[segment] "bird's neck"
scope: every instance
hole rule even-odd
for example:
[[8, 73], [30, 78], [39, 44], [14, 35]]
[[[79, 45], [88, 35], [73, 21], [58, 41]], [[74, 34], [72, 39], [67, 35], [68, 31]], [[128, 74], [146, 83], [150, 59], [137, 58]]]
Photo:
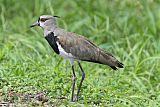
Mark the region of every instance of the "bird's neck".
[[54, 32], [54, 30], [58, 27], [56, 26], [51, 26], [53, 27], [48, 27], [44, 28], [44, 35], [45, 37], [52, 32]]

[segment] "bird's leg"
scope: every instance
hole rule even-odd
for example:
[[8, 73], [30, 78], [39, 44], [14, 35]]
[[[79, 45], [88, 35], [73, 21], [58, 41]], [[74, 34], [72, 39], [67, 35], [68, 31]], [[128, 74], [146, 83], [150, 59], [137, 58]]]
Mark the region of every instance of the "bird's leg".
[[78, 64], [82, 73], [82, 76], [80, 84], [78, 88], [77, 95], [76, 94], [76, 99], [78, 102], [78, 97], [82, 84], [83, 81], [85, 77], [85, 74], [79, 61]]
[[72, 91], [71, 101], [73, 102], [74, 100], [74, 91], [75, 87], [76, 77], [74, 70], [74, 66], [72, 65], [73, 78], [71, 79], [73, 80]]

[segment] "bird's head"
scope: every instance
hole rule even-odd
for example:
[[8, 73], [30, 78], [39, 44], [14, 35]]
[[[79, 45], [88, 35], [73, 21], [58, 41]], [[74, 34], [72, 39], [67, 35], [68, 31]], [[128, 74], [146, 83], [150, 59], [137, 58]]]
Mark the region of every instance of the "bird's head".
[[30, 26], [31, 27], [39, 26], [45, 29], [49, 29], [57, 27], [56, 26], [56, 18], [59, 18], [59, 16], [43, 15], [39, 17], [37, 21]]

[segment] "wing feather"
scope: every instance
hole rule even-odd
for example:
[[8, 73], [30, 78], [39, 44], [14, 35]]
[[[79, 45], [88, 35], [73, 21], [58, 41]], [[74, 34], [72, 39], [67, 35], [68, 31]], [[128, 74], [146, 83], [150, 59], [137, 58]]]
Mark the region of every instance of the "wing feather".
[[62, 32], [64, 33], [60, 33], [57, 35], [57, 39], [62, 47], [67, 53], [71, 53], [74, 57], [76, 59], [84, 61], [93, 62], [107, 65], [111, 67], [111, 68], [115, 70], [118, 69], [115, 67], [119, 67], [122, 68], [123, 66], [123, 64], [119, 62], [116, 58], [109, 53], [108, 53], [103, 50], [99, 48], [93, 43], [86, 38], [80, 35], [74, 34], [76, 33], [68, 32]]
[[94, 44], [90, 42], [90, 41], [83, 37], [70, 32], [68, 33], [66, 34], [68, 35], [60, 35], [58, 36], [58, 40], [60, 44], [67, 53], [71, 53], [75, 58], [82, 60], [96, 60], [96, 58], [98, 53], [96, 45], [92, 45]]

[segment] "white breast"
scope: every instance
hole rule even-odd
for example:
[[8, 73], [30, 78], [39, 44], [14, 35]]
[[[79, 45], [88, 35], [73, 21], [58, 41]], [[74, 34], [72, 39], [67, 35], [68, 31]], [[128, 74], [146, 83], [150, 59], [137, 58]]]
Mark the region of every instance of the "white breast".
[[69, 59], [72, 65], [74, 62], [74, 58], [75, 58], [71, 53], [67, 53], [58, 42], [55, 43], [57, 43], [60, 54], [60, 55], [66, 59]]
[[60, 54], [62, 56], [66, 58], [73, 58], [73, 55], [71, 53], [67, 53], [58, 42], [55, 43], [57, 43]]

